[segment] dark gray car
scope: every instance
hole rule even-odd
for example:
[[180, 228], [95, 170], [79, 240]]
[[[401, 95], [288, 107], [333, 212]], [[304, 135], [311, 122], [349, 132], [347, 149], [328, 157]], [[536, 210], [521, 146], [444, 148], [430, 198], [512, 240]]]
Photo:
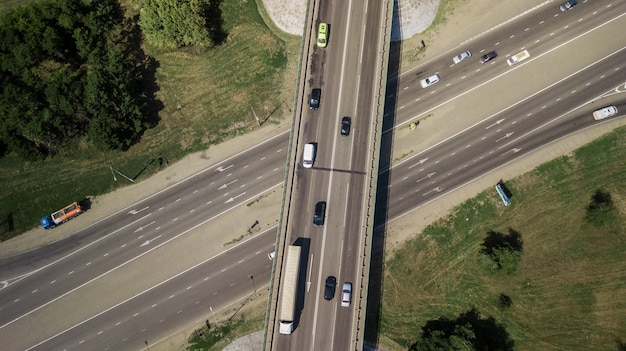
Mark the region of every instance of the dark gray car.
[[479, 61], [481, 63], [485, 63], [497, 57], [497, 53], [494, 51], [492, 51], [482, 56]]
[[578, 0], [568, 0], [560, 6], [560, 9], [563, 13], [564, 12], [571, 9], [573, 7], [578, 4]]
[[336, 278], [333, 276], [328, 276], [325, 282], [324, 299], [328, 300], [332, 300], [334, 296], [335, 292], [336, 284]]
[[316, 110], [319, 108], [321, 95], [321, 89], [317, 88], [313, 89], [312, 90], [310, 101], [310, 109], [312, 110]]
[[325, 219], [326, 202], [325, 201], [321, 201], [317, 203], [316, 202], [313, 221], [313, 225], [317, 227], [323, 226]]
[[342, 118], [341, 127], [341, 132], [340, 132], [342, 136], [348, 136], [350, 132], [351, 126], [351, 118], [347, 116], [346, 116]]

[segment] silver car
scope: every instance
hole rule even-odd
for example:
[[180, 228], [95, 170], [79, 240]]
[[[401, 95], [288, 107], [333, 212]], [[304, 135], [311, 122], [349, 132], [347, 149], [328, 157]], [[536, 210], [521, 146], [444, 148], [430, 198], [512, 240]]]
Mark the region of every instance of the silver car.
[[348, 282], [343, 283], [342, 292], [341, 306], [344, 307], [349, 307], [351, 302], [352, 286], [352, 284]]
[[422, 88], [426, 88], [440, 81], [440, 77], [438, 74], [434, 74], [434, 75], [428, 77], [420, 81]]
[[461, 62], [466, 59], [471, 57], [471, 53], [470, 51], [466, 51], [454, 57], [453, 60], [454, 64], [457, 64]]

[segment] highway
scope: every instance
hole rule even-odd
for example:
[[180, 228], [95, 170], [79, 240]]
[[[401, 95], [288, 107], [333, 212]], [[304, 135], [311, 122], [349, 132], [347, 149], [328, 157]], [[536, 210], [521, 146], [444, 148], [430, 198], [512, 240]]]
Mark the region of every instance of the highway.
[[[369, 213], [373, 211], [373, 196], [375, 192], [369, 188], [375, 184], [376, 167], [372, 150], [376, 149], [376, 134], [380, 135], [382, 125], [377, 111], [383, 107], [378, 98], [386, 69], [380, 65], [385, 61], [379, 54], [387, 51], [391, 22], [390, 3], [384, 0], [362, 2], [354, 0], [340, 3], [316, 2], [319, 7], [314, 10], [311, 33], [315, 33], [319, 22], [329, 22], [330, 36], [327, 47], [321, 48], [315, 45], [315, 35], [308, 45], [311, 50], [310, 59], [305, 60], [307, 69], [304, 79], [306, 92], [314, 88], [323, 88], [319, 110], [307, 110], [307, 100], [302, 101], [304, 106], [301, 120], [296, 119], [295, 134], [299, 145], [312, 142], [317, 144], [316, 162], [311, 169], [302, 168], [298, 157], [287, 175], [295, 177], [291, 186], [288, 181], [285, 204], [290, 209], [280, 229], [287, 245], [294, 243], [303, 247], [298, 297], [296, 301], [297, 328], [292, 335], [280, 335], [271, 311], [270, 321], [276, 329], [268, 329], [270, 348], [280, 350], [347, 350], [353, 348], [359, 336], [354, 327], [362, 310], [355, 307], [362, 304], [361, 296], [365, 296], [367, 283], [364, 279], [363, 250], [366, 240], [364, 235], [372, 225]], [[353, 284], [353, 300], [350, 308], [340, 307], [340, 289], [345, 281]], [[312, 222], [315, 203], [326, 201], [325, 223], [320, 227], [315, 227]], [[329, 275], [336, 278], [335, 297], [327, 301], [324, 297], [324, 282]], [[351, 134], [347, 136], [340, 136], [340, 123], [343, 116], [350, 116], [352, 120]]]
[[[282, 135], [234, 158], [212, 166], [203, 172], [81, 232], [70, 240], [2, 262], [0, 276], [10, 284], [1, 290], [0, 336], [9, 350], [37, 349], [106, 350], [136, 350], [164, 337], [180, 325], [211, 317], [210, 309], [242, 301], [269, 278], [270, 264], [265, 254], [273, 249], [274, 235], [271, 231], [235, 245], [220, 241], [219, 231], [229, 226], [215, 225], [228, 210], [232, 212], [281, 185], [286, 155], [287, 135]], [[591, 111], [613, 101], [624, 112], [624, 57], [624, 41], [611, 33], [619, 33], [626, 23], [623, 18], [626, 5], [615, 0], [579, 4], [574, 12], [559, 14], [557, 7], [546, 8], [467, 44], [476, 53], [497, 48], [500, 56], [491, 63], [480, 65], [474, 60], [450, 67], [454, 53], [423, 64], [419, 71], [411, 71], [398, 79], [396, 101], [398, 126], [426, 115], [434, 123], [465, 117], [460, 129], [433, 132], [431, 147], [404, 158], [392, 168], [387, 220], [440, 196], [522, 155], [568, 134], [594, 126]], [[334, 149], [323, 149], [315, 173], [321, 173], [328, 169], [347, 170], [362, 149], [349, 151], [350, 140], [339, 139], [337, 116], [356, 113], [358, 108], [331, 111], [331, 124], [309, 123], [304, 138], [327, 133], [337, 143]], [[325, 235], [333, 235], [343, 224], [348, 202], [343, 192], [331, 194], [334, 202]], [[327, 304], [314, 322], [320, 334], [332, 325], [323, 320], [335, 313], [334, 325], [350, 324], [350, 315]], [[311, 292], [304, 297], [305, 309], [327, 302], [319, 296], [320, 282], [330, 271], [311, 271]], [[328, 249], [323, 255], [338, 257], [352, 249], [345, 244], [347, 228], [343, 239], [327, 240]], [[518, 52], [523, 46], [531, 52], [531, 58], [511, 68], [505, 62], [506, 55]], [[443, 81], [423, 91], [417, 81], [430, 72], [440, 72]], [[330, 183], [322, 182], [298, 191], [329, 197]], [[318, 235], [310, 225], [310, 216], [302, 215], [302, 238]], [[317, 57], [328, 75], [330, 65], [339, 72], [341, 65], [330, 64], [339, 58]], [[238, 216], [232, 230], [244, 232], [254, 219], [243, 220]], [[320, 118], [328, 100], [340, 90], [322, 93], [322, 106], [314, 118]], [[351, 274], [342, 266], [335, 273], [340, 283]], [[331, 29], [331, 40], [341, 40], [341, 26]], [[359, 101], [346, 99], [341, 106], [359, 106]], [[525, 31], [542, 22], [552, 27]], [[353, 139], [366, 127], [356, 124]], [[302, 202], [305, 213], [310, 213], [311, 202]], [[334, 346], [346, 339], [335, 338], [327, 341]], [[347, 184], [341, 171], [334, 180]], [[357, 180], [360, 174], [344, 174], [351, 180]], [[234, 247], [225, 254], [219, 254], [225, 246]], [[512, 86], [517, 87], [513, 93], [501, 94]], [[328, 81], [314, 81], [326, 89]], [[583, 104], [604, 95], [600, 101]], [[518, 40], [505, 40], [516, 34]], [[340, 147], [343, 152], [332, 159]]]

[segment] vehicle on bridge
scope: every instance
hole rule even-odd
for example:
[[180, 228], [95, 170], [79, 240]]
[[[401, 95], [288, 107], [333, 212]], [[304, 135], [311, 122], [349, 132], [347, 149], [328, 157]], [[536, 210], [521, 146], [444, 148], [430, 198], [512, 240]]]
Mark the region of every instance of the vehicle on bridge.
[[282, 283], [281, 282], [282, 294], [280, 302], [279, 327], [279, 333], [282, 334], [288, 335], [292, 333], [294, 329], [298, 284], [298, 280], [300, 263], [301, 247], [299, 246], [290, 245], [287, 249], [288, 249], [285, 266], [285, 270]]
[[328, 28], [328, 24], [323, 22], [321, 23], [320, 23], [318, 27], [317, 44], [318, 47], [324, 48], [327, 46]]

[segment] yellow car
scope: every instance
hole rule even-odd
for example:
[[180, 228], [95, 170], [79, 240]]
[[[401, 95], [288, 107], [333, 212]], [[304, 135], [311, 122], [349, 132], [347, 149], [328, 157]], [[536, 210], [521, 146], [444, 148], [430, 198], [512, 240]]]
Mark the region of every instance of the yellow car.
[[318, 46], [323, 48], [327, 46], [328, 26], [328, 25], [329, 24], [321, 22], [323, 23], [320, 23], [318, 29], [317, 42], [317, 46]]

